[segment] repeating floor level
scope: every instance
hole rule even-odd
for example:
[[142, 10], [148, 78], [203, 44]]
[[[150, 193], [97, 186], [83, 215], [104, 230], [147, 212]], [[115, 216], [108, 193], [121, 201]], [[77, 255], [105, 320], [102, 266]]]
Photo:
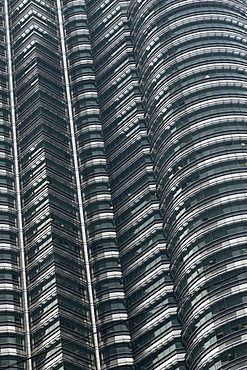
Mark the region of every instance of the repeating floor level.
[[0, 0], [0, 370], [243, 370], [247, 368], [247, 66], [247, 4], [244, 0]]

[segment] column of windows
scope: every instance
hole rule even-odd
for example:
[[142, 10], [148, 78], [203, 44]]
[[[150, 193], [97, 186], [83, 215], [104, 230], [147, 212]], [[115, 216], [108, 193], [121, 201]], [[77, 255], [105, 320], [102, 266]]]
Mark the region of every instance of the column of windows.
[[82, 181], [83, 201], [90, 266], [92, 274], [93, 296], [96, 313], [97, 327], [99, 331], [99, 345], [102, 358], [102, 367], [113, 368], [122, 368], [130, 363], [129, 332], [126, 324], [112, 326], [112, 324], [127, 317], [124, 301], [121, 267], [119, 259], [119, 253], [117, 245], [115, 223], [113, 213], [113, 207], [105, 154], [105, 146], [102, 133], [102, 127], [99, 109], [97, 88], [95, 78], [94, 65], [89, 34], [88, 22], [85, 2], [63, 1], [63, 12], [65, 36], [67, 49], [68, 69], [70, 80], [70, 88], [77, 142], [77, 152], [80, 173]]
[[[94, 63], [99, 94], [99, 100], [110, 180], [122, 269], [124, 277], [123, 281], [129, 315], [134, 315], [150, 309], [150, 313], [144, 313], [129, 322], [131, 331], [132, 349], [136, 369], [164, 368], [164, 364], [172, 369], [175, 358], [183, 359], [182, 346], [180, 342], [180, 327], [175, 318], [176, 309], [168, 303], [173, 300], [173, 286], [169, 273], [169, 262], [166, 253], [161, 217], [158, 206], [152, 162], [141, 100], [140, 88], [138, 84], [138, 76], [127, 14], [128, 2], [110, 1], [87, 1], [88, 8], [90, 32], [92, 39]], [[157, 338], [153, 339], [151, 332], [157, 329]], [[176, 323], [174, 327], [168, 324], [173, 318]], [[164, 309], [158, 310], [154, 308], [162, 304]]]

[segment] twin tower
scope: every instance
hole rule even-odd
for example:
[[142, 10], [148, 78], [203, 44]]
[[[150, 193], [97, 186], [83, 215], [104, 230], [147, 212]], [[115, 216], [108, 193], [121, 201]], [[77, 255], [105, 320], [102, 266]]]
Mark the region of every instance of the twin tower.
[[0, 0], [0, 369], [55, 370], [234, 370], [247, 368], [247, 57], [247, 5], [243, 0]]

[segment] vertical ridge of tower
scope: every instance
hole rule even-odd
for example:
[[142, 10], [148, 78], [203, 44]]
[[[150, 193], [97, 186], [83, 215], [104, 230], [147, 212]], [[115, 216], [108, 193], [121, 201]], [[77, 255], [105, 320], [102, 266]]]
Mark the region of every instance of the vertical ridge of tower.
[[[124, 367], [133, 362], [129, 348], [130, 336], [127, 328], [122, 325], [120, 334], [118, 325], [113, 326], [114, 321], [117, 324], [128, 316], [125, 309], [123, 288], [121, 284], [121, 273], [114, 220], [114, 216], [109, 183], [99, 110], [98, 99], [94, 70], [92, 69], [93, 63], [85, 3], [67, 1], [63, 8], [64, 27], [69, 67], [71, 99], [73, 110], [76, 133], [79, 168], [82, 185], [87, 243], [89, 248], [90, 270], [92, 278], [92, 296], [96, 310], [97, 327], [93, 328], [94, 332], [97, 328], [99, 332], [102, 368], [115, 368]], [[116, 347], [121, 348], [121, 353], [115, 352]], [[108, 354], [114, 351], [114, 359]], [[103, 287], [110, 285], [107, 290]], [[98, 366], [101, 366], [97, 358]], [[104, 329], [110, 326], [109, 330]]]
[[[6, 185], [8, 182], [8, 173], [6, 169], [13, 171], [13, 182], [15, 193], [6, 186], [1, 186], [1, 197], [3, 201], [1, 205], [1, 221], [6, 220], [1, 226], [1, 232], [4, 239], [1, 244], [1, 269], [4, 276], [8, 277], [10, 283], [1, 284], [1, 295], [4, 295], [4, 289], [6, 289], [5, 294], [9, 301], [5, 308], [7, 313], [6, 316], [7, 332], [5, 333], [7, 342], [12, 342], [12, 348], [2, 348], [1, 355], [5, 356], [12, 355], [12, 359], [17, 359], [21, 356], [25, 355], [29, 358], [31, 354], [30, 334], [28, 302], [24, 245], [20, 184], [17, 141], [17, 136], [15, 115], [14, 95], [11, 52], [8, 6], [7, 0], [0, 4], [3, 6], [5, 17], [3, 21], [6, 26], [6, 42], [5, 46], [6, 58], [3, 63], [6, 75], [0, 77], [3, 84], [3, 89], [9, 85], [8, 95], [3, 91], [1, 105], [9, 103], [8, 111], [9, 127], [4, 129], [5, 135], [1, 137], [4, 141], [3, 147], [6, 153], [0, 157], [5, 158], [5, 171], [2, 167], [1, 173], [6, 175]], [[16, 239], [11, 235], [15, 229], [14, 234], [19, 238], [16, 247], [11, 246], [10, 240], [14, 241]], [[11, 134], [13, 150], [12, 157], [10, 155], [10, 142], [6, 136], [7, 133]], [[19, 302], [19, 305], [22, 298], [23, 304], [23, 313], [20, 307], [15, 307]], [[30, 360], [27, 360], [27, 370], [32, 369]], [[12, 202], [14, 199], [13, 194], [16, 194], [16, 206]], [[3, 313], [1, 316], [1, 322], [5, 322]], [[10, 321], [15, 322], [14, 326], [9, 324]], [[17, 259], [21, 260], [19, 266], [17, 264]], [[3, 204], [10, 203], [10, 207]], [[23, 317], [23, 325], [20, 324]], [[26, 343], [22, 346], [22, 340]], [[3, 115], [0, 120], [3, 121]], [[14, 226], [16, 220], [16, 228]], [[6, 259], [10, 261], [5, 262]]]
[[71, 159], [71, 144], [69, 138], [69, 132], [65, 90], [62, 71], [57, 10], [53, 1], [42, 2], [38, 1], [12, 1], [10, 5], [10, 14], [17, 122], [20, 172], [22, 186], [23, 216], [28, 284], [30, 321], [32, 338], [33, 364], [34, 369], [47, 369], [63, 367], [68, 361], [73, 367], [79, 362], [81, 368], [93, 366], [93, 346], [89, 334], [91, 330], [85, 273], [85, 266], [82, 262], [82, 243], [80, 233], [73, 165]]
[[94, 342], [95, 361], [96, 369], [99, 370], [101, 369], [99, 348], [97, 328], [95, 314], [95, 308], [93, 291], [92, 286], [92, 278], [90, 265], [89, 260], [89, 255], [85, 222], [84, 210], [83, 205], [82, 195], [81, 191], [82, 187], [80, 179], [79, 167], [77, 155], [77, 145], [76, 141], [73, 114], [73, 109], [71, 100], [71, 96], [69, 83], [69, 79], [67, 57], [65, 40], [63, 20], [60, 0], [57, 0], [58, 19], [59, 23], [60, 36], [63, 65], [65, 84], [69, 119], [70, 127], [71, 143], [75, 175], [75, 180], [77, 192], [77, 197], [79, 213], [81, 228], [81, 233], [83, 248], [83, 255], [85, 263], [86, 280], [87, 284], [88, 296], [90, 311], [90, 316], [92, 328], [93, 344]]

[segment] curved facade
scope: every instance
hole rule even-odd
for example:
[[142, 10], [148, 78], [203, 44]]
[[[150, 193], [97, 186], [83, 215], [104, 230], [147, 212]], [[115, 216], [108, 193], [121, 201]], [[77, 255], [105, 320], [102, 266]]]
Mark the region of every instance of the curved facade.
[[119, 1], [104, 2], [98, 1], [87, 1], [88, 16], [99, 101], [109, 176], [111, 185], [118, 244], [120, 253], [120, 259], [122, 267], [126, 306], [129, 317], [137, 316], [129, 321], [129, 326], [131, 338], [131, 351], [136, 369], [152, 369], [177, 368], [184, 369], [184, 348], [180, 338], [181, 334], [181, 328], [176, 315], [177, 307], [174, 301], [173, 286], [169, 269], [169, 261], [166, 250], [166, 245], [156, 188], [156, 179], [153, 172], [153, 166], [140, 88], [138, 80], [138, 71], [136, 67], [136, 56], [133, 49], [133, 42], [129, 26], [127, 3], [123, 3]]
[[246, 120], [247, 40], [246, 1], [206, 0], [155, 1], [85, 0], [1, 0], [0, 5], [0, 128], [0, 369], [15, 367], [27, 370], [212, 370], [243, 369], [247, 367], [246, 343], [247, 311], [246, 279], [247, 269], [246, 248], [247, 139]]
[[182, 323], [182, 336], [186, 349], [186, 363], [189, 369], [231, 369], [244, 368], [246, 364], [244, 345], [246, 320], [245, 315], [246, 293], [246, 159], [246, 80], [247, 76], [246, 61], [246, 9], [244, 1], [190, 1], [144, 2], [131, 1], [130, 14], [139, 70], [152, 153], [154, 157], [154, 170], [157, 176], [157, 188], [164, 217], [164, 224], [176, 295], [179, 299], [178, 314]]

